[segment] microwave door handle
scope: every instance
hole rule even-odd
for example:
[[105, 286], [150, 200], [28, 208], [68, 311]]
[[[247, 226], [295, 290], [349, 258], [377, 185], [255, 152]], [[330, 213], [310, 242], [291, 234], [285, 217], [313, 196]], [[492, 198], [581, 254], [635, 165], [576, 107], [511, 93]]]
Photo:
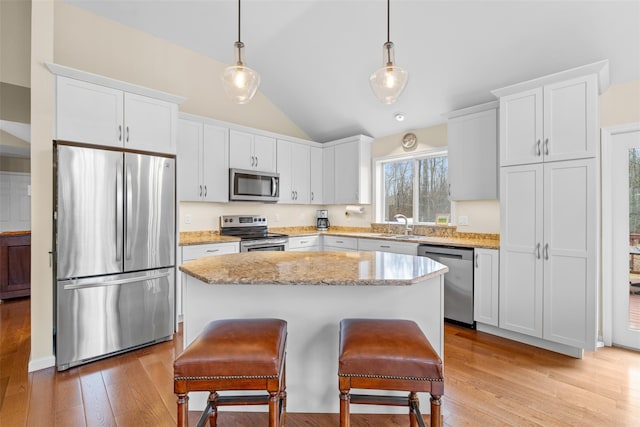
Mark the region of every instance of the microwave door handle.
[[272, 177], [272, 187], [271, 196], [275, 197], [277, 194], [277, 179], [276, 177]]

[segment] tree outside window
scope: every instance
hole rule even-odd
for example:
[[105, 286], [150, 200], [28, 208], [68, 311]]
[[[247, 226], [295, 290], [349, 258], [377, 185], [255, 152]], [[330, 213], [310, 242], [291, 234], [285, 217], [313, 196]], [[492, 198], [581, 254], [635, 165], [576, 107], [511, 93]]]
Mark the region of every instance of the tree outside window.
[[384, 199], [378, 202], [382, 204], [382, 221], [391, 221], [395, 215], [401, 214], [409, 218], [409, 222], [434, 223], [437, 214], [450, 214], [451, 206], [448, 196], [448, 159], [446, 154], [440, 152], [434, 155], [417, 158], [385, 161], [381, 162], [382, 172], [382, 182], [378, 184], [384, 186], [380, 193]]

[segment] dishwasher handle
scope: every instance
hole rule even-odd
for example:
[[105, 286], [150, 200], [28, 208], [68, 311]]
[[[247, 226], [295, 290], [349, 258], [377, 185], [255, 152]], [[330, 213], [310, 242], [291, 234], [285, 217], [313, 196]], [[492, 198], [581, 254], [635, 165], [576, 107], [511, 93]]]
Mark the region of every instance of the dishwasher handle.
[[424, 251], [423, 256], [427, 256], [427, 257], [431, 255], [439, 257], [443, 257], [447, 258], [458, 259], [462, 260], [463, 259], [463, 255], [461, 254], [457, 254], [443, 253], [432, 251], [428, 251], [430, 252], [425, 252]]

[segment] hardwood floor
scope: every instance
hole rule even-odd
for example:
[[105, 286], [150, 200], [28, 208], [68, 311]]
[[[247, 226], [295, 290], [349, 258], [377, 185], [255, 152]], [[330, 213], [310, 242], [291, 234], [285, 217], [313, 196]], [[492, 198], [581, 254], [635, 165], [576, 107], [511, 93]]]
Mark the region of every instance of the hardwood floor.
[[[445, 328], [445, 395], [443, 399], [443, 414], [446, 426], [554, 426], [577, 425], [637, 426], [640, 419], [640, 353], [617, 348], [603, 348], [578, 360], [490, 335], [447, 324]], [[172, 361], [182, 346], [182, 338], [179, 333], [174, 340], [58, 373], [52, 368], [27, 374], [30, 343], [29, 298], [3, 302], [0, 306], [0, 427], [14, 427], [40, 424], [62, 426], [175, 426], [175, 398], [172, 391]], [[339, 424], [337, 414], [304, 414], [290, 413], [287, 417], [287, 427], [335, 426]], [[374, 426], [379, 427], [408, 426], [407, 415], [354, 415], [351, 422], [354, 427]], [[266, 413], [222, 413], [219, 422], [220, 427], [266, 425]], [[190, 425], [195, 425], [199, 414], [190, 413]]]

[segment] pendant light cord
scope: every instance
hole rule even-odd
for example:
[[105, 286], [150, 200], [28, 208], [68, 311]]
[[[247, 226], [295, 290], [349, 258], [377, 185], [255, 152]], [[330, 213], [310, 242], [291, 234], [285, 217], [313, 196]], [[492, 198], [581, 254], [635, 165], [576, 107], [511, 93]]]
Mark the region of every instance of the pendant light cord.
[[241, 4], [241, 0], [238, 0], [238, 41], [240, 44], [241, 40]]
[[387, 43], [390, 42], [390, 0], [387, 0]]

